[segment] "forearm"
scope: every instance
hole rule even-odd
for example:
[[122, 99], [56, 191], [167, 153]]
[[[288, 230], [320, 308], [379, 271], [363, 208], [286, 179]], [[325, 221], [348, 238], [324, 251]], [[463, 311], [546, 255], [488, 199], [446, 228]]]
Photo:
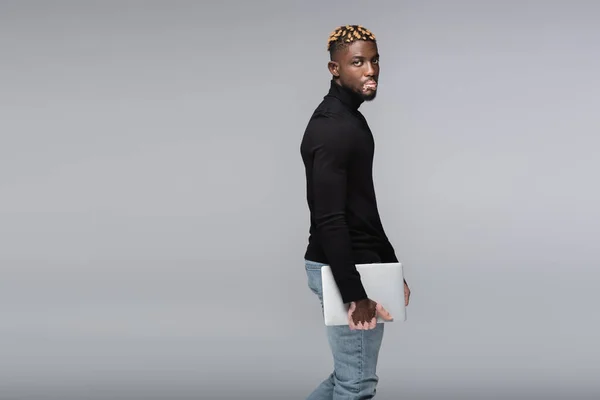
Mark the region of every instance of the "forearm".
[[355, 265], [352, 248], [351, 240], [345, 219], [344, 211], [327, 216], [322, 216], [317, 219], [317, 231], [318, 237], [329, 263], [335, 281], [339, 289], [344, 303], [347, 303], [367, 298], [366, 292], [363, 286], [358, 272]]
[[316, 233], [323, 249], [344, 302], [346, 303], [368, 298], [355, 265], [352, 244], [346, 218], [347, 173], [352, 151], [352, 145], [347, 135], [336, 127], [330, 127], [322, 126], [319, 135], [320, 142], [316, 147], [312, 164], [313, 198], [314, 221], [316, 226]]

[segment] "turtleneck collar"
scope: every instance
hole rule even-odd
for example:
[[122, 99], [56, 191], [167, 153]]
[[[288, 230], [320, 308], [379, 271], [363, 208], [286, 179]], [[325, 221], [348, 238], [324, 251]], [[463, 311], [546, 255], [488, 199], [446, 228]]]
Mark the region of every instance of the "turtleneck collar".
[[328, 94], [339, 99], [341, 101], [347, 106], [353, 110], [357, 110], [364, 101], [360, 96], [348, 89], [336, 83], [334, 79], [332, 79], [330, 85], [330, 89]]

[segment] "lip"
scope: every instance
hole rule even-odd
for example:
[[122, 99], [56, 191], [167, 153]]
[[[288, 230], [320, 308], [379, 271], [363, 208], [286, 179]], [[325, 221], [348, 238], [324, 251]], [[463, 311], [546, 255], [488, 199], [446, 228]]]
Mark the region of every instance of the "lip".
[[376, 89], [378, 84], [377, 81], [373, 80], [369, 80], [365, 82], [364, 81], [363, 86], [364, 90], [374, 90]]

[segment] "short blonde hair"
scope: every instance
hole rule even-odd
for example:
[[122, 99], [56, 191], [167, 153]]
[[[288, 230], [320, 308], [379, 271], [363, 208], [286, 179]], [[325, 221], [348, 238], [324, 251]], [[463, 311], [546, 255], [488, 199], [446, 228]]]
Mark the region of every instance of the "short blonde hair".
[[327, 50], [332, 52], [357, 40], [371, 41], [376, 42], [375, 35], [369, 30], [360, 25], [346, 25], [344, 26], [340, 26], [331, 33], [328, 39], [327, 46]]

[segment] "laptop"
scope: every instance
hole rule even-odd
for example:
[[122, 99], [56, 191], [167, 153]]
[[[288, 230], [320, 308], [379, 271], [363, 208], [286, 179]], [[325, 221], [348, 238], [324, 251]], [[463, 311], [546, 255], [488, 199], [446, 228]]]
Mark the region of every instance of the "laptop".
[[[392, 315], [393, 321], [386, 321], [378, 316], [376, 322], [406, 321], [406, 315], [403, 267], [401, 263], [378, 263], [374, 264], [357, 264], [356, 268], [361, 277], [361, 281], [369, 298], [381, 304]], [[343, 303], [341, 295], [333, 276], [330, 266], [326, 265], [321, 268], [323, 301], [324, 321], [326, 326], [348, 325], [348, 306]]]

